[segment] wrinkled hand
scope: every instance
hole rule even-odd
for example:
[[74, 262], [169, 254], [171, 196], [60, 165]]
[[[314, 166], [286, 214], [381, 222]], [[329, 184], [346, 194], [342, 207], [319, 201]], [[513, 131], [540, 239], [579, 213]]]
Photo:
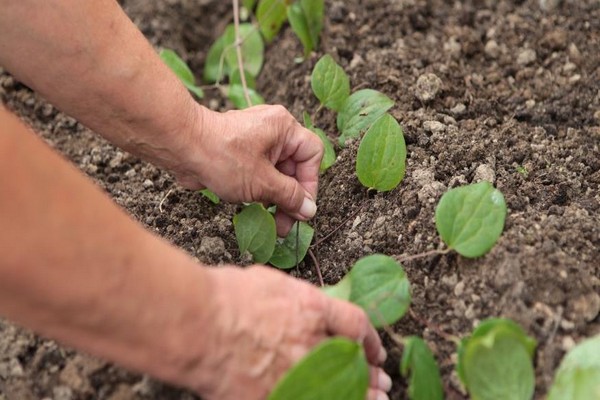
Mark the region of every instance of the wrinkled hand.
[[292, 278], [278, 271], [260, 266], [245, 269], [226, 267], [210, 270], [213, 275], [212, 305], [214, 318], [205, 332], [199, 332], [200, 340], [209, 346], [210, 350], [203, 358], [196, 381], [190, 385], [206, 400], [264, 400], [283, 373], [322, 340], [332, 336], [344, 336], [363, 343], [367, 358], [371, 366], [371, 383], [367, 399], [372, 400], [388, 399], [384, 392], [391, 389], [391, 379], [376, 365], [385, 360], [385, 351], [377, 334], [370, 324], [365, 313], [355, 305], [330, 298], [310, 284]]
[[284, 107], [262, 105], [243, 110], [218, 113], [199, 106], [196, 127], [192, 134], [191, 145], [174, 173], [180, 184], [190, 189], [209, 188], [226, 201], [237, 202], [260, 202], [278, 205], [276, 220], [278, 234], [285, 237], [295, 220], [309, 220], [316, 212], [315, 202], [317, 194], [319, 167], [323, 153], [323, 146], [318, 136], [301, 126]]

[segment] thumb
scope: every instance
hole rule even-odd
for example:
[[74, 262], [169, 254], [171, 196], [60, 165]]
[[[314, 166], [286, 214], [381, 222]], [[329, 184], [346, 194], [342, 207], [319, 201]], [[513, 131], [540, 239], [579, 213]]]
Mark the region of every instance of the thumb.
[[263, 185], [263, 192], [265, 198], [260, 200], [274, 203], [287, 214], [299, 220], [307, 220], [312, 218], [316, 214], [317, 208], [315, 201], [312, 197], [300, 184], [297, 180], [280, 172], [271, 165], [266, 173]]

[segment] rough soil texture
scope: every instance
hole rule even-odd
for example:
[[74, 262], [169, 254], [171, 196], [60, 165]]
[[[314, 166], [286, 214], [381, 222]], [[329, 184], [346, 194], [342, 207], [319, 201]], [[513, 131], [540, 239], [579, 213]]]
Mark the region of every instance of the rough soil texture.
[[[512, 317], [540, 342], [535, 360], [537, 383], [536, 398], [544, 398], [563, 354], [579, 340], [600, 333], [600, 3], [596, 0], [566, 1], [555, 9], [541, 10], [538, 1], [349, 0], [327, 2], [327, 21], [320, 53], [331, 53], [350, 74], [353, 88], [379, 89], [397, 102], [392, 112], [404, 127], [408, 150], [407, 177], [396, 190], [383, 194], [368, 194], [354, 175], [355, 143], [340, 151], [337, 163], [322, 178], [315, 226], [320, 238], [341, 225], [340, 229], [315, 251], [327, 283], [336, 283], [358, 258], [376, 252], [392, 255], [415, 255], [441, 246], [433, 220], [436, 201], [449, 188], [483, 179], [492, 180], [505, 196], [510, 210], [503, 235], [492, 251], [480, 259], [468, 260], [454, 254], [424, 258], [404, 263], [413, 291], [412, 312], [391, 329], [402, 335], [422, 335], [431, 345], [441, 365], [448, 399], [465, 398], [453, 369], [455, 348], [439, 334], [467, 335], [480, 320], [493, 316]], [[51, 144], [99, 184], [117, 202], [142, 223], [206, 263], [249, 263], [238, 253], [231, 221], [236, 205], [212, 205], [197, 193], [181, 190], [167, 174], [115, 148], [57, 110], [3, 71], [0, 77], [0, 98]], [[0, 399], [22, 400], [35, 399], [192, 399], [190, 394], [133, 374], [32, 335], [5, 322], [0, 322]], [[199, 77], [207, 48], [231, 17], [228, 2], [172, 0], [155, 1], [126, 0], [125, 9], [155, 46], [173, 48], [185, 57]], [[257, 83], [267, 102], [285, 104], [298, 118], [305, 109], [313, 113], [318, 107], [310, 89], [309, 76], [318, 55], [300, 65], [293, 61], [303, 50], [288, 28], [267, 48], [266, 65]], [[391, 355], [385, 367], [395, 381], [391, 399], [406, 399], [404, 382], [398, 374], [399, 348], [383, 333]], [[315, 123], [336, 137], [334, 114], [321, 111]], [[316, 283], [313, 263], [308, 260], [291, 273]], [[215, 90], [202, 102], [217, 110], [231, 106]], [[429, 90], [416, 82], [428, 81]]]

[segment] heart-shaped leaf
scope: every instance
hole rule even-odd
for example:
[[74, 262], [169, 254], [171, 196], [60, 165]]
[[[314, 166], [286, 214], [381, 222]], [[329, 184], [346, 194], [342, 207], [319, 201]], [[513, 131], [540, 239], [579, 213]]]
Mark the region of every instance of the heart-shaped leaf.
[[260, 204], [255, 203], [246, 207], [238, 214], [234, 216], [233, 221], [236, 236], [239, 248], [242, 254], [247, 251], [251, 253], [255, 262], [260, 263], [266, 263], [271, 257], [273, 253], [276, 241], [276, 229], [274, 217]]
[[331, 56], [327, 54], [318, 61], [313, 70], [311, 77], [311, 86], [314, 93], [322, 105], [332, 110], [339, 111], [350, 94], [350, 88], [349, 79], [344, 71], [334, 60]]
[[443, 195], [436, 209], [435, 216], [437, 229], [442, 239], [449, 247], [465, 257], [474, 258], [484, 255], [492, 248], [500, 236], [504, 227], [507, 209], [503, 194], [490, 183], [485, 181], [479, 183], [453, 189]]
[[344, 146], [345, 142], [351, 138], [357, 138], [364, 132], [378, 119], [390, 109], [395, 104], [392, 100], [382, 93], [371, 89], [363, 89], [354, 93], [346, 99], [341, 108], [337, 117], [337, 125], [338, 129], [341, 133], [339, 140], [340, 145]]
[[267, 400], [314, 400], [323, 399], [364, 400], [369, 386], [369, 367], [362, 346], [353, 341], [343, 338], [333, 338], [325, 341], [316, 347], [306, 356], [286, 373], [269, 396]]
[[375, 189], [382, 192], [394, 189], [404, 177], [407, 152], [402, 130], [396, 119], [387, 113], [382, 116], [372, 125], [364, 136], [359, 147], [356, 162], [356, 171], [360, 182], [368, 188]]
[[[314, 230], [311, 226], [304, 222], [296, 222], [285, 239], [277, 242], [272, 256], [269, 263], [281, 269], [286, 269], [293, 268], [296, 264], [297, 261], [302, 261], [306, 255], [314, 234]], [[298, 224], [300, 224], [298, 229], [299, 235], [296, 234]], [[296, 250], [296, 243], [298, 243], [298, 250]]]
[[551, 388], [549, 395], [548, 400], [568, 400], [591, 399], [600, 399], [600, 334], [580, 343], [576, 346], [564, 357], [556, 374], [555, 380]]
[[271, 42], [280, 30], [283, 24], [287, 19], [286, 0], [260, 0], [257, 8], [256, 15], [261, 32], [267, 42]]
[[349, 274], [351, 281], [350, 301], [358, 305], [366, 311], [372, 323], [376, 327], [394, 324], [407, 312], [411, 300], [410, 285], [402, 266], [392, 258], [384, 255], [376, 254], [361, 259], [355, 263]]
[[401, 362], [400, 371], [404, 377], [410, 376], [408, 391], [409, 398], [412, 400], [443, 400], [443, 388], [439, 370], [433, 354], [425, 342], [420, 338], [413, 336], [406, 339], [404, 350]]

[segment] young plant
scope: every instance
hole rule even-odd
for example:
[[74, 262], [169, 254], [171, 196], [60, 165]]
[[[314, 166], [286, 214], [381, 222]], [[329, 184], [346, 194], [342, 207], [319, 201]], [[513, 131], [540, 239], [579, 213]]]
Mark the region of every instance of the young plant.
[[527, 336], [520, 326], [509, 320], [503, 319], [490, 319], [480, 323], [471, 336], [462, 340], [459, 346], [457, 370], [459, 377], [473, 400], [494, 400], [501, 399], [528, 400], [532, 398], [535, 387], [535, 376], [533, 366], [533, 357], [537, 341]]
[[308, 58], [311, 52], [317, 48], [319, 44], [320, 35], [323, 27], [324, 13], [324, 0], [298, 0], [289, 5], [287, 12], [288, 19], [293, 30], [303, 45], [304, 49], [304, 58]]
[[290, 269], [297, 265], [298, 262], [304, 259], [314, 236], [314, 230], [311, 226], [304, 222], [296, 222], [293, 226], [286, 238], [278, 239], [273, 253], [268, 263], [280, 269]]
[[556, 374], [554, 382], [549, 393], [548, 400], [568, 400], [591, 399], [600, 399], [600, 334], [595, 337], [585, 340], [573, 348], [568, 353], [563, 359]]
[[363, 89], [354, 93], [346, 99], [341, 108], [337, 117], [337, 127], [341, 134], [339, 140], [339, 145], [344, 146], [348, 139], [357, 138], [368, 129], [376, 121], [388, 111], [395, 103], [382, 93], [372, 89]]
[[323, 143], [324, 147], [324, 154], [320, 166], [320, 172], [323, 173], [335, 163], [336, 157], [335, 150], [331, 142], [323, 130], [315, 127], [314, 126], [308, 113], [304, 112], [303, 119], [305, 127], [313, 132], [317, 134]]
[[410, 336], [405, 340], [403, 353], [400, 366], [400, 372], [403, 377], [409, 378], [408, 389], [408, 395], [410, 399], [419, 400], [441, 400], [444, 398], [443, 387], [439, 370], [433, 354], [423, 339], [414, 336]]
[[501, 192], [493, 187], [491, 183], [484, 181], [479, 183], [453, 189], [443, 195], [436, 209], [435, 216], [437, 230], [449, 249], [453, 249], [463, 256], [469, 258], [480, 257], [489, 251], [497, 241], [503, 230], [507, 211], [505, 200]]

